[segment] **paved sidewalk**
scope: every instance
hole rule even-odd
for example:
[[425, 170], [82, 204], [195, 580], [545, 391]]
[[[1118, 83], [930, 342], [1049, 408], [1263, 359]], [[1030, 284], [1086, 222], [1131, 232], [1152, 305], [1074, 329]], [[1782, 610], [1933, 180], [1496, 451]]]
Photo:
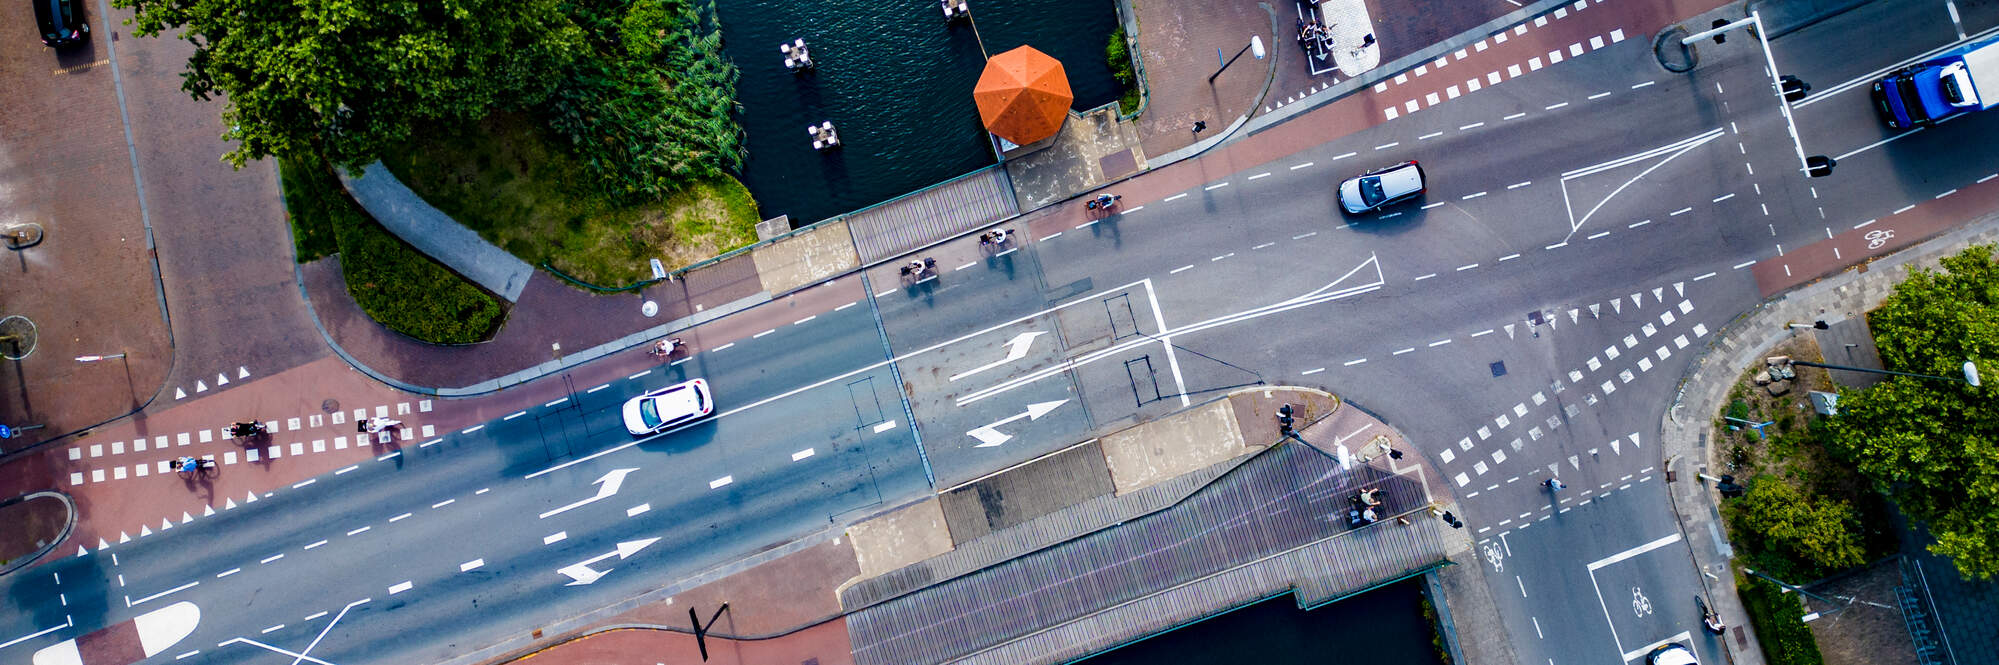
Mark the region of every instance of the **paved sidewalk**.
[[[1796, 332], [1786, 324], [1857, 317], [1878, 306], [1911, 266], [1935, 269], [1939, 259], [1971, 245], [1999, 242], [1999, 214], [1990, 214], [1934, 239], [1779, 296], [1734, 321], [1712, 337], [1707, 351], [1688, 371], [1679, 396], [1662, 424], [1666, 467], [1675, 476], [1669, 491], [1683, 534], [1698, 566], [1710, 576], [1704, 576], [1710, 601], [1730, 627], [1726, 641], [1735, 665], [1759, 665], [1764, 661], [1736, 591], [1730, 566], [1733, 550], [1724, 535], [1718, 512], [1718, 498], [1709, 483], [1694, 476], [1720, 467], [1719, 451], [1708, 445], [1707, 432], [1713, 417], [1726, 401], [1728, 391], [1744, 369], [1762, 361], [1773, 347]], [[1840, 243], [1843, 238], [1820, 243]]]
[[395, 177], [380, 161], [367, 165], [362, 177], [351, 177], [343, 170], [337, 170], [344, 187], [363, 208], [386, 229], [455, 272], [510, 303], [517, 302], [535, 269], [509, 252], [492, 244], [423, 200]]

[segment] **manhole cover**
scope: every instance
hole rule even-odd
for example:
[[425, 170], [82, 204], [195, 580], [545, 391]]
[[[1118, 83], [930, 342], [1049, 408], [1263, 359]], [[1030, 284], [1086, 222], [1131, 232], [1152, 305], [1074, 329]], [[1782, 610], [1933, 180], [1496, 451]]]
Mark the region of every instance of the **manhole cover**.
[[1506, 369], [1503, 361], [1491, 362], [1489, 366], [1493, 377], [1500, 377], [1506, 374]]

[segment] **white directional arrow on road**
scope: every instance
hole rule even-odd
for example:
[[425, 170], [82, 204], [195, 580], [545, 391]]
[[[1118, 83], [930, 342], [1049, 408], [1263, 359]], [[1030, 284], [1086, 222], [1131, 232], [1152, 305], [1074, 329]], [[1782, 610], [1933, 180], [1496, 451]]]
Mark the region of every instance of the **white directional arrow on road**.
[[621, 468], [612, 470], [592, 483], [598, 485], [598, 491], [594, 496], [541, 513], [539, 517], [543, 519], [610, 497], [618, 492], [626, 475], [637, 470], [636, 468]]
[[660, 539], [656, 537], [635, 541], [620, 542], [614, 550], [559, 569], [557, 572], [573, 579], [564, 586], [589, 585], [614, 569], [608, 569], [601, 571], [591, 568], [590, 564], [605, 560], [614, 556], [621, 560], [626, 559]]
[[981, 442], [974, 447], [990, 447], [1000, 445], [1014, 437], [996, 430], [1001, 426], [1023, 418], [1035, 420], [1069, 401], [1067, 398], [1061, 400], [1029, 404], [1026, 411], [980, 427], [966, 433]]
[[950, 377], [949, 381], [954, 381], [1024, 358], [1033, 342], [1038, 336], [1045, 334], [1045, 331], [1034, 331], [1019, 334], [1003, 344], [1007, 347], [1007, 354], [1003, 359]]

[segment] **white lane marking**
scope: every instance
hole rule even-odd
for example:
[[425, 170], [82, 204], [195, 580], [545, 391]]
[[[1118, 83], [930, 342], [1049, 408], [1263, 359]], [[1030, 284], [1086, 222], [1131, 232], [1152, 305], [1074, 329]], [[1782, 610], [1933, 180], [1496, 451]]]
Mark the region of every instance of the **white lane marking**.
[[[1138, 205], [1125, 210], [1124, 213], [1127, 214], [1134, 213], [1145, 209], [1145, 205]], [[1002, 255], [1006, 252], [1002, 252], [1001, 255]], [[1014, 250], [1008, 250], [1009, 252]]]
[[800, 461], [813, 456], [816, 454], [816, 449], [812, 448], [807, 448], [791, 454], [792, 461]]
[[860, 301], [855, 301], [836, 307], [833, 311], [837, 312], [857, 305]]
[[435, 503], [431, 505], [431, 509], [437, 509], [455, 503], [456, 499], [448, 499], [441, 502]]
[[267, 564], [284, 558], [284, 554], [280, 553], [260, 560], [260, 564]]
[[1412, 352], [1415, 350], [1414, 347], [1410, 347], [1395, 351], [1390, 355], [1400, 355]]
[[1717, 274], [1714, 272], [1709, 272], [1700, 276], [1693, 278], [1693, 281], [1700, 281], [1709, 278], [1713, 277]]
[[387, 588], [390, 595], [395, 595], [409, 590], [413, 587], [413, 583], [409, 581], [405, 581]]
[[568, 538], [566, 531], [561, 531], [545, 536], [543, 539], [544, 544], [548, 545], [565, 540]]
[[1687, 207], [1673, 212], [1668, 215], [1670, 216], [1677, 216], [1691, 211], [1693, 209], [1691, 207]]
[[1468, 195], [1461, 197], [1461, 200], [1469, 200], [1485, 196], [1487, 192], [1482, 191], [1477, 193]]
[[1726, 195], [1712, 199], [1712, 203], [1717, 203], [1733, 198], [1737, 194], [1731, 193]]
[[1314, 374], [1319, 373], [1324, 371], [1326, 369], [1323, 367], [1318, 368], [1301, 372], [1301, 376]]
[[1214, 262], [1228, 258], [1230, 258], [1236, 254], [1232, 252], [1226, 254], [1213, 257], [1210, 259], [1210, 262]]
[[1567, 246], [1569, 244], [1565, 241], [1563, 242], [1550, 245], [1544, 247], [1544, 250], [1551, 250]]
[[216, 575], [217, 578], [227, 577], [241, 571], [241, 568], [234, 568], [222, 572]]
[[460, 565], [461, 572], [468, 572], [483, 567], [485, 563], [482, 558], [465, 562]]
[[[1331, 158], [1336, 161], [1356, 156], [1359, 153], [1355, 152], [1348, 152]], [[1311, 163], [1307, 163], [1308, 165]]]
[[586, 391], [586, 394], [594, 393], [608, 388], [610, 384], [606, 383], [592, 388]]
[[1505, 261], [1520, 258], [1521, 254], [1517, 253], [1507, 255], [1499, 258], [1498, 261]]
[[648, 369], [634, 374], [628, 375], [627, 380], [634, 380], [645, 376], [651, 373], [653, 370]]
[[958, 266], [953, 269], [955, 271], [961, 271], [971, 267], [976, 264], [974, 262], [968, 262]]
[[548, 402], [544, 404], [545, 408], [559, 405], [568, 401], [569, 397], [564, 397], [559, 399]]
[[477, 425], [461, 430], [461, 434], [470, 434], [483, 429], [484, 425]]
[[1310, 167], [1316, 163], [1309, 161], [1289, 167], [1289, 170], [1297, 170]]
[[1436, 277], [1436, 273], [1429, 273], [1415, 278], [1411, 281], [1420, 281], [1431, 278]]
[[1480, 122], [1462, 126], [1458, 128], [1461, 131], [1467, 130], [1484, 126], [1486, 124], [1483, 122]]
[[1879, 220], [1876, 219], [1871, 219], [1864, 222], [1857, 224], [1852, 228], [1858, 229], [1872, 224]]
[[1399, 145], [1399, 142], [1392, 142], [1387, 144], [1375, 146], [1373, 149], [1377, 151], [1395, 147]]
[[1267, 242], [1252, 247], [1251, 250], [1258, 250], [1272, 246], [1273, 246], [1277, 243], [1271, 242]]
[[872, 297], [879, 298], [884, 297], [894, 292], [894, 289], [889, 289], [877, 293]]
[[1249, 176], [1246, 180], [1252, 181], [1261, 178], [1270, 176], [1271, 175], [1270, 171], [1261, 173]]
[[1653, 221], [1649, 219], [1627, 225], [1627, 228], [1632, 228], [1634, 229], [1651, 223]]
[[1892, 215], [1900, 214], [1916, 207], [1914, 204], [1910, 204], [1897, 209], [1890, 214]]
[[521, 411], [518, 411], [502, 418], [503, 422], [507, 421], [524, 416], [527, 412], [525, 410]]
[[1734, 265], [1731, 269], [1741, 269], [1752, 265], [1757, 262], [1752, 260]]
[[1453, 340], [1447, 338], [1429, 343], [1427, 347], [1432, 347], [1432, 348], [1444, 345], [1450, 344]]
[[328, 541], [322, 539], [313, 543], [307, 545], [302, 548], [304, 550], [310, 550], [325, 545]]
[[767, 329], [767, 330], [755, 334], [751, 337], [755, 339], [775, 333], [775, 329]]
[[1526, 181], [1518, 183], [1506, 186], [1509, 191], [1510, 190], [1517, 189], [1523, 187], [1529, 186], [1533, 183], [1530, 181]]
[[1418, 140], [1426, 140], [1430, 138], [1434, 138], [1443, 135], [1443, 132], [1439, 131], [1428, 134], [1423, 135], [1418, 137]]
[[278, 624], [261, 630], [259, 634], [266, 634], [280, 630], [281, 630], [287, 626], [284, 624]]
[[1975, 181], [1975, 184], [1981, 184], [1992, 180], [1999, 177], [1999, 172], [1982, 177]]
[[1648, 81], [1641, 83], [1630, 86], [1630, 88], [1634, 90], [1650, 86], [1655, 84], [1655, 81]]
[[1586, 98], [1587, 101], [1592, 101], [1604, 97], [1609, 96], [1612, 92], [1604, 92], [1591, 95]]
[[643, 503], [627, 509], [626, 513], [628, 517], [633, 517], [651, 511], [650, 503]]
[[1528, 115], [1524, 112], [1509, 115], [1502, 118], [1502, 120], [1510, 120], [1519, 118]]
[[1601, 238], [1610, 235], [1610, 232], [1604, 231], [1586, 237], [1586, 240], [1592, 240]]
[[412, 516], [412, 513], [407, 512], [402, 514], [392, 517], [388, 520], [391, 524], [392, 523], [406, 519]]
[[1319, 233], [1315, 231], [1291, 237], [1294, 240], [1301, 240], [1305, 238], [1313, 236]]
[[371, 530], [372, 526], [365, 526], [346, 532], [346, 536], [353, 536]]
[[1351, 366], [1361, 364], [1367, 362], [1367, 359], [1363, 358], [1353, 360], [1343, 363], [1344, 366]]
[[298, 489], [316, 483], [318, 479], [308, 479], [292, 485], [292, 489]]
[[1933, 200], [1943, 198], [1953, 194], [1957, 192], [1957, 189], [1952, 189], [1939, 194], [1938, 194], [1933, 197]]
[[712, 489], [718, 489], [733, 482], [733, 476], [731, 475], [712, 480], [708, 485]]
[[1065, 233], [1063, 232], [1056, 232], [1056, 233], [1045, 236], [1039, 239], [1040, 242], [1048, 241], [1061, 236]]
[[1544, 110], [1552, 111], [1569, 105], [1568, 101], [1555, 104], [1544, 107]]
[[1463, 271], [1479, 267], [1480, 264], [1476, 263], [1472, 263], [1458, 267], [1454, 270], [1459, 271]]
[[1177, 274], [1184, 271], [1188, 270], [1194, 267], [1192, 264], [1189, 264], [1173, 270], [1169, 271], [1169, 275], [1172, 274]]
[[[816, 319], [817, 315], [811, 315], [798, 320], [794, 321], [793, 325], [803, 324]], [[968, 263], [967, 266], [972, 265]]]
[[1216, 184], [1204, 187], [1203, 191], [1211, 191], [1229, 186], [1229, 181]]
[[360, 465], [351, 465], [336, 471], [334, 475], [341, 475], [358, 469]]
[[1446, 202], [1438, 202], [1421, 206], [1421, 209], [1425, 210], [1441, 206], [1446, 205]]
[[1494, 329], [1487, 329], [1473, 334], [1469, 337], [1475, 338], [1486, 335], [1492, 334], [1495, 332]]
[[713, 352], [717, 352], [731, 348], [736, 344], [733, 342], [719, 346], [712, 350]]
[[1177, 194], [1166, 198], [1161, 202], [1170, 202], [1185, 198], [1190, 195], [1184, 192], [1179, 194]]

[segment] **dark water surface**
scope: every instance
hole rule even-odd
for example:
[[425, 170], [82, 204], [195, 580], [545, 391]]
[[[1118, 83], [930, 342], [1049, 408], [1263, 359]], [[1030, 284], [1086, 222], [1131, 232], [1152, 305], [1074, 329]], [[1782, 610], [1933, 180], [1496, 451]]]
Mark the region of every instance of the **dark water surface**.
[[1287, 594], [1078, 662], [1082, 665], [1229, 665], [1244, 664], [1267, 665], [1341, 664], [1374, 665], [1441, 665], [1431, 644], [1432, 630], [1420, 613], [1421, 578], [1387, 586], [1307, 612], [1298, 610], [1296, 599]]
[[[971, 0], [973, 23], [945, 21], [936, 0], [716, 0], [726, 51], [743, 73], [737, 88], [749, 155], [742, 176], [767, 218], [788, 213], [797, 227], [877, 203], [994, 163], [995, 159], [971, 96], [984, 62], [977, 37], [991, 55], [1028, 44], [1063, 62], [1079, 111], [1114, 101], [1120, 92], [1105, 63], [1103, 48], [1117, 20], [1112, 0]], [[804, 37], [818, 69], [796, 76], [784, 67], [778, 45]], [[827, 119], [835, 124], [846, 147], [822, 153], [813, 150], [805, 127]]]

